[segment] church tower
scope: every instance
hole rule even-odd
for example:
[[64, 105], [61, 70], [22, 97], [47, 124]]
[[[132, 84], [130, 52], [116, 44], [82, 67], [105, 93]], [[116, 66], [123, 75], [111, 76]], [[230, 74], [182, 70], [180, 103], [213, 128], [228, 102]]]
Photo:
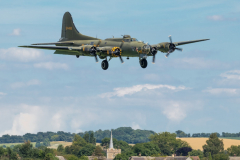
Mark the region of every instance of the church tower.
[[113, 145], [112, 132], [111, 130], [111, 136], [109, 148], [107, 150], [107, 159], [114, 159], [117, 154], [121, 154], [121, 149], [114, 149]]

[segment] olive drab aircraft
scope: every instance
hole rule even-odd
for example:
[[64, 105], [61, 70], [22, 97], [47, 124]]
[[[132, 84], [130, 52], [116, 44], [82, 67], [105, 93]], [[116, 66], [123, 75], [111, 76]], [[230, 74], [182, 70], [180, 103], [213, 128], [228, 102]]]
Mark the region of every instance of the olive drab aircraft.
[[182, 49], [177, 47], [178, 46], [198, 42], [209, 40], [210, 39], [203, 39], [186, 41], [176, 42], [172, 42], [171, 36], [169, 36], [170, 42], [164, 42], [153, 45], [139, 41], [135, 38], [133, 38], [129, 35], [125, 35], [121, 38], [108, 38], [104, 40], [84, 35], [79, 32], [78, 31], [73, 22], [72, 15], [68, 12], [66, 12], [63, 17], [62, 26], [62, 30], [61, 37], [58, 42], [48, 43], [38, 43], [26, 46], [18, 46], [20, 47], [42, 49], [55, 50], [54, 54], [73, 55], [78, 58], [81, 56], [89, 56], [94, 58], [97, 63], [98, 61], [98, 57], [103, 60], [101, 66], [103, 70], [107, 70], [109, 66], [109, 61], [113, 58], [119, 58], [121, 63], [125, 63], [124, 62], [122, 57], [127, 57], [128, 60], [130, 56], [131, 57], [139, 57], [140, 66], [143, 68], [147, 68], [147, 57], [150, 56], [152, 57], [152, 63], [155, 63], [155, 57], [158, 51], [166, 53], [165, 57], [167, 57], [176, 50], [178, 51], [182, 51]]

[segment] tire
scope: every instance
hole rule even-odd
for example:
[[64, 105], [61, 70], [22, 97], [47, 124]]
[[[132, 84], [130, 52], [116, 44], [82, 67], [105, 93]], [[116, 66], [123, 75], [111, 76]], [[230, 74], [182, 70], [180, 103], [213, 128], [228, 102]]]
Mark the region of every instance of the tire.
[[146, 68], [148, 64], [146, 59], [142, 59], [141, 61], [140, 59], [140, 65], [142, 68]]
[[109, 65], [107, 60], [103, 60], [101, 64], [101, 66], [103, 70], [107, 70]]

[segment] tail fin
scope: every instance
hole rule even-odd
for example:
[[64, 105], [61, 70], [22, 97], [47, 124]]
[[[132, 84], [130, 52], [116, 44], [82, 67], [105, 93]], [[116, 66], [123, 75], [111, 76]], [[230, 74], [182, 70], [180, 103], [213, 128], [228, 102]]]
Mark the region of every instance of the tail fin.
[[76, 40], [97, 40], [99, 39], [95, 38], [83, 35], [80, 33], [79, 33], [74, 24], [72, 18], [71, 14], [68, 12], [66, 12], [63, 17], [62, 26], [62, 30], [61, 39], [59, 41]]

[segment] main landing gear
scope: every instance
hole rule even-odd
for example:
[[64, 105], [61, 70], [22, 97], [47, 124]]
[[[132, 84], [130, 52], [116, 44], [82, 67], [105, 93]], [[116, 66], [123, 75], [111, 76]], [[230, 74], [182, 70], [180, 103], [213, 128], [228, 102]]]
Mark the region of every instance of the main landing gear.
[[109, 65], [108, 61], [107, 60], [103, 60], [101, 64], [101, 66], [103, 70], [107, 70]]
[[140, 60], [140, 65], [142, 68], [146, 68], [148, 64], [146, 59], [144, 58]]

